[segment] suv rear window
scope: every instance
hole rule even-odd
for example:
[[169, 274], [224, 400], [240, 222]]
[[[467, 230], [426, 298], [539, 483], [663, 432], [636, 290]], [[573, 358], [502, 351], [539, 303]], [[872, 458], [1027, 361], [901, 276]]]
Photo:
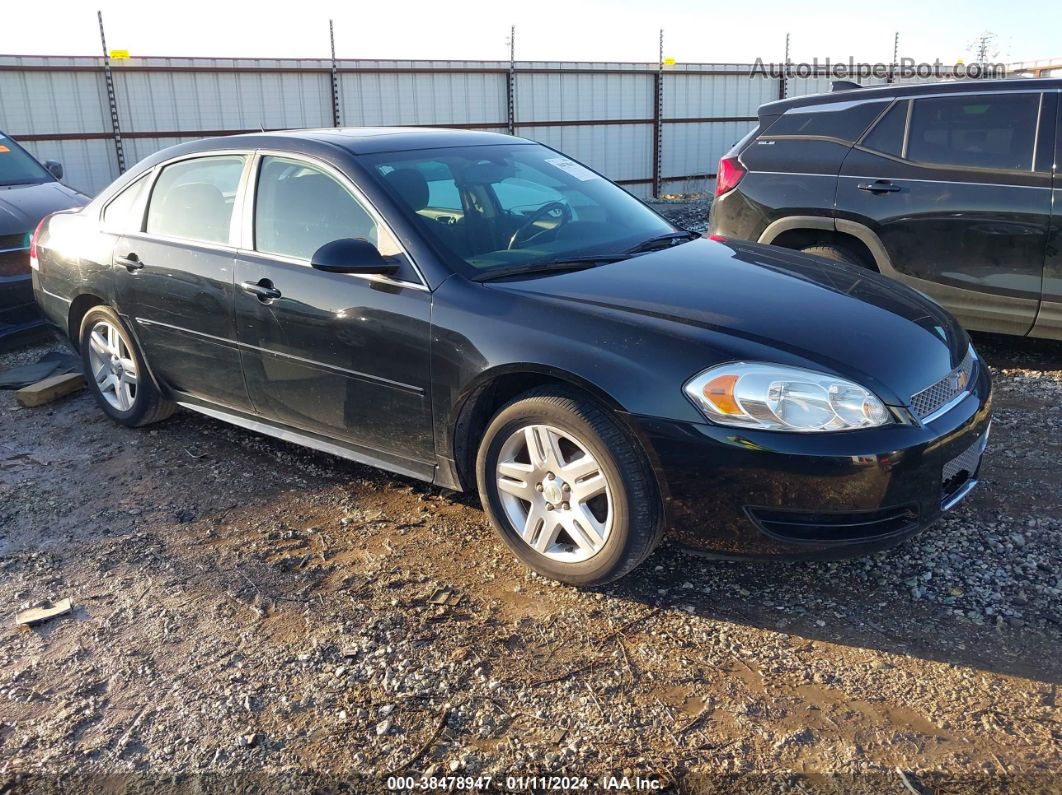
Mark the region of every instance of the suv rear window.
[[1008, 95], [959, 96], [916, 99], [913, 106], [907, 153], [907, 159], [932, 164], [1027, 171], [1032, 169], [1036, 129], [1040, 100], [1040, 94], [1012, 94]]
[[836, 138], [845, 141], [855, 141], [888, 105], [888, 101], [867, 102], [840, 102], [789, 109], [772, 125], [763, 133], [762, 137], [801, 136], [816, 136]]
[[909, 105], [908, 101], [904, 100], [898, 102], [887, 112], [862, 141], [862, 145], [873, 150], [898, 157], [901, 155]]

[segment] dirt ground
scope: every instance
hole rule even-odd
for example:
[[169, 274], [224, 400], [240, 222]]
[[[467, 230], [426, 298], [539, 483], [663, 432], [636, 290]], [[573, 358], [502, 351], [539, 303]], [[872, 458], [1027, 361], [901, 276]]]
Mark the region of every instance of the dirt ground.
[[[602, 788], [604, 776], [641, 776], [682, 791], [1058, 792], [1062, 762], [1062, 728], [1058, 707], [1062, 610], [1062, 344], [978, 336], [976, 343], [996, 373], [995, 422], [981, 484], [966, 503], [919, 537], [874, 557], [831, 563], [732, 563], [697, 559], [666, 543], [627, 579], [603, 589], [580, 590], [547, 582], [520, 567], [494, 535], [475, 501], [183, 412], [150, 429], [129, 430], [109, 422], [85, 392], [39, 409], [20, 409], [9, 391], [0, 397], [0, 791], [387, 791], [389, 775], [472, 777], [485, 788], [519, 791]], [[68, 596], [74, 612], [31, 629], [15, 627], [16, 609]], [[47, 346], [0, 356], [0, 369], [37, 358]], [[526, 781], [532, 775], [574, 776], [574, 782]]]

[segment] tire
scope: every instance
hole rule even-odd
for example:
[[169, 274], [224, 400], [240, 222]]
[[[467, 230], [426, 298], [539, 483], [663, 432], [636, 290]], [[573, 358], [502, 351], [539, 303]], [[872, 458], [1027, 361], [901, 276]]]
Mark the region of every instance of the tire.
[[[478, 451], [476, 470], [481, 503], [502, 539], [525, 565], [546, 577], [574, 585], [598, 585], [618, 579], [643, 562], [658, 544], [664, 528], [659, 494], [646, 456], [608, 411], [586, 397], [561, 388], [543, 387], [522, 394], [501, 408], [489, 423]], [[532, 443], [549, 452], [532, 459]]]
[[154, 423], [169, 417], [177, 409], [175, 404], [163, 398], [148, 372], [143, 354], [117, 314], [107, 306], [97, 306], [90, 309], [83, 318], [79, 334], [80, 350], [86, 383], [100, 407], [110, 418], [123, 425], [137, 427]]
[[854, 248], [843, 243], [834, 243], [820, 243], [800, 249], [803, 253], [876, 271], [874, 264], [867, 261], [865, 255], [863, 255]]

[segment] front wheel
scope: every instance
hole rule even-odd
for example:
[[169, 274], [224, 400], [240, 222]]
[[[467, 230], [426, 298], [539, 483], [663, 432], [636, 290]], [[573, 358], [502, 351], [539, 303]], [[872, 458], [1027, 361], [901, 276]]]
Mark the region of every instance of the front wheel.
[[502, 538], [522, 562], [546, 577], [577, 585], [596, 585], [620, 578], [645, 560], [659, 541], [663, 526], [658, 494], [645, 455], [608, 412], [589, 399], [560, 389], [544, 388], [525, 393], [502, 408], [488, 426], [477, 457], [477, 476], [482, 504]]
[[176, 408], [173, 403], [164, 399], [148, 374], [143, 355], [115, 312], [106, 306], [97, 306], [89, 310], [83, 318], [80, 331], [80, 349], [86, 381], [96, 401], [107, 415], [119, 423], [132, 427], [144, 425], [159, 421], [171, 415]]

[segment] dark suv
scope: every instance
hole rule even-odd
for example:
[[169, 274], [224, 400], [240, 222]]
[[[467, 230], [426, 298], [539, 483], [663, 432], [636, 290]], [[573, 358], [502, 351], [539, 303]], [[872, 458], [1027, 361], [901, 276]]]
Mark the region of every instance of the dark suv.
[[1062, 339], [1062, 176], [1057, 171], [1062, 158], [1059, 97], [1062, 79], [1025, 79], [851, 88], [764, 104], [759, 110], [759, 124], [720, 161], [710, 229], [714, 237], [743, 239], [782, 246], [874, 269], [919, 289], [952, 311], [968, 329]]

